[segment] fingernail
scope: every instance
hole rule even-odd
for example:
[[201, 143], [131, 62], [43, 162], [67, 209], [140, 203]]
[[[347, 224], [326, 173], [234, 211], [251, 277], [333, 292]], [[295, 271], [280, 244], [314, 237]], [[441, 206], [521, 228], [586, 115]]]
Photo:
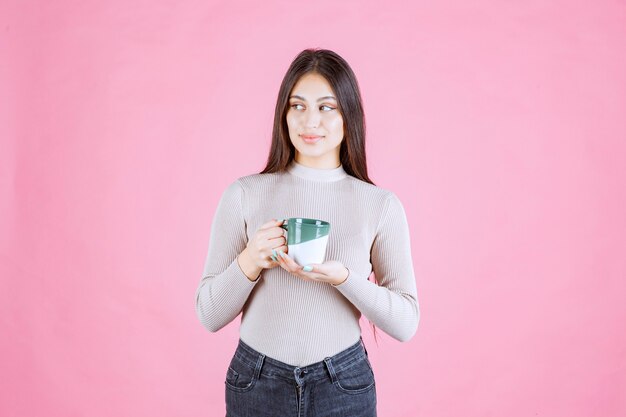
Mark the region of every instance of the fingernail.
[[272, 249], [272, 254], [273, 256], [277, 256], [277, 253], [275, 249]]
[[280, 251], [279, 252], [282, 258], [283, 257], [284, 258], [286, 256], [284, 252], [282, 250]]
[[278, 262], [278, 260], [275, 255], [271, 255], [271, 258], [276, 262]]
[[308, 272], [312, 271], [313, 268], [311, 267], [313, 266], [307, 265], [303, 267], [303, 270]]

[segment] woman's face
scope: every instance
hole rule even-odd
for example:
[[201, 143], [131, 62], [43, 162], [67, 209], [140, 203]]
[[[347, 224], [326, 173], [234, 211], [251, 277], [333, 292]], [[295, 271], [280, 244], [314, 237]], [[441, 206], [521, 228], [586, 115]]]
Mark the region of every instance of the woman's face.
[[[341, 143], [344, 137], [343, 118], [339, 111], [336, 98], [330, 85], [324, 77], [316, 73], [309, 73], [302, 76], [294, 86], [289, 98], [289, 107], [286, 117], [290, 139], [296, 150], [296, 161], [311, 166], [326, 168], [336, 168], [339, 164], [339, 151]], [[310, 140], [306, 136], [318, 136]]]

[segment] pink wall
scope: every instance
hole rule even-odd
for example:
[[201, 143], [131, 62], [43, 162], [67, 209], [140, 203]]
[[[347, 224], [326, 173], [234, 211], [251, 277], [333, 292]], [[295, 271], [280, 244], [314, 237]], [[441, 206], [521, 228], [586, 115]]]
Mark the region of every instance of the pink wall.
[[526, 1], [419, 2], [393, 7], [345, 1], [292, 2], [54, 1], [4, 0], [0, 5], [0, 332], [0, 416], [223, 416], [223, 377], [237, 339], [237, 322], [216, 334], [207, 333], [194, 316], [194, 297], [207, 248], [211, 219], [221, 192], [234, 178], [261, 170], [267, 154], [274, 106], [280, 80], [293, 57], [304, 47], [333, 48], [348, 60], [359, 78], [366, 108], [370, 172], [377, 185], [396, 191], [405, 205], [410, 224], [422, 316], [417, 336], [405, 345], [385, 336], [377, 347], [367, 326], [363, 330], [377, 377], [380, 416], [568, 416], [621, 416], [626, 414], [626, 260], [626, 163], [626, 52], [626, 8], [623, 2]]

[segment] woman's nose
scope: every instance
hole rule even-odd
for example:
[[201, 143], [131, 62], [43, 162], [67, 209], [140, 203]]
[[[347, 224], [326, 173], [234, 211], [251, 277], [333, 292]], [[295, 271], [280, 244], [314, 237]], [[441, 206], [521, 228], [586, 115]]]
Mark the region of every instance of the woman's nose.
[[320, 121], [320, 117], [321, 117], [318, 111], [312, 110], [308, 110], [310, 111], [307, 111], [305, 116], [306, 120], [305, 119], [306, 127], [309, 128], [315, 128], [319, 125]]

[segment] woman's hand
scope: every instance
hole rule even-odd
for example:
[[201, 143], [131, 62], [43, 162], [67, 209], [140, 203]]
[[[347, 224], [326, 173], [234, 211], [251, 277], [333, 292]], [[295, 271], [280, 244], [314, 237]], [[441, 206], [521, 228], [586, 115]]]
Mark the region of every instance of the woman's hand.
[[272, 268], [278, 265], [278, 262], [273, 260], [272, 255], [272, 250], [287, 250], [286, 241], [284, 234], [284, 229], [280, 226], [284, 221], [273, 219], [260, 226], [241, 253], [238, 258], [240, 265], [250, 280], [254, 281], [263, 269]]
[[308, 281], [322, 282], [334, 285], [338, 285], [344, 282], [347, 278], [349, 274], [349, 271], [341, 262], [332, 260], [319, 264], [312, 264], [306, 265], [311, 267], [310, 271], [305, 270], [304, 267], [295, 262], [292, 258], [282, 251], [277, 250], [278, 254], [277, 258], [280, 266], [284, 269], [301, 279]]

